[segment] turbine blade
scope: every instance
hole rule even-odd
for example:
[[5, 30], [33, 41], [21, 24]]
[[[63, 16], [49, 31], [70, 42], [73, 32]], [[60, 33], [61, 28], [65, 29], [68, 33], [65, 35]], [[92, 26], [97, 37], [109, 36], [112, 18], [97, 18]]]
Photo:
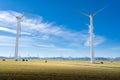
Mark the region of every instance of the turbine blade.
[[78, 12], [81, 14], [89, 17], [89, 15], [81, 11]]
[[104, 7], [95, 12], [93, 15], [94, 16], [105, 9], [107, 6]]
[[32, 12], [33, 11], [30, 11], [25, 13], [20, 17], [22, 18], [26, 16]]
[[28, 15], [28, 13], [24, 13], [21, 17], [22, 18]]

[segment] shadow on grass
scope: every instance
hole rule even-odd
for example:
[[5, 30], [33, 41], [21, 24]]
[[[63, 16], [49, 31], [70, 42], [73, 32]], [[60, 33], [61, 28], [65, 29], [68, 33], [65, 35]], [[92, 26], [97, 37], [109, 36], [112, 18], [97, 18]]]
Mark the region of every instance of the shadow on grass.
[[72, 74], [74, 75], [68, 74], [40, 74], [42, 73], [38, 74], [34, 74], [36, 73], [32, 74], [27, 73], [29, 74], [24, 73], [26, 74], [22, 73], [24, 74], [14, 73], [7, 73], [5, 74], [0, 74], [0, 80], [120, 80], [120, 77], [117, 75], [118, 76], [114, 75], [116, 76], [102, 75], [103, 74], [99, 75], [86, 75], [82, 74], [80, 75], [76, 75]]

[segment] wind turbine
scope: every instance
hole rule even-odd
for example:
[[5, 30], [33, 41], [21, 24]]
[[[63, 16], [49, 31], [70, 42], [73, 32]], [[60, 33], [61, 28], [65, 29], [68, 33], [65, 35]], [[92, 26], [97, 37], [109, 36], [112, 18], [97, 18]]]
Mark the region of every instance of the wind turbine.
[[26, 13], [20, 16], [17, 16], [12, 13], [11, 13], [14, 17], [15, 15], [15, 17], [17, 21], [17, 25], [16, 36], [16, 40], [15, 49], [14, 60], [17, 61], [18, 61], [19, 56], [18, 53], [19, 41], [19, 37], [21, 30], [21, 19], [27, 15], [29, 13]]
[[89, 17], [90, 21], [89, 31], [90, 35], [90, 48], [91, 60], [91, 64], [94, 64], [95, 63], [94, 54], [94, 35], [93, 28], [94, 30], [93, 25], [93, 17], [104, 9], [107, 7], [105, 7], [101, 9], [92, 14], [87, 14], [81, 11], [79, 12], [85, 16]]

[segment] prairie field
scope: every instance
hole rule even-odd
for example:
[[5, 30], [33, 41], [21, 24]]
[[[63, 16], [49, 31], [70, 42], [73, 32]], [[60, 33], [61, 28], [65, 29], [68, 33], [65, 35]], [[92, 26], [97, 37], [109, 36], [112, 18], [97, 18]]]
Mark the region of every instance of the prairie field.
[[4, 61], [0, 60], [0, 80], [120, 80], [120, 62], [116, 62], [104, 61], [104, 64], [98, 64], [101, 62], [96, 62], [96, 64], [90, 64], [90, 62], [88, 61], [70, 60], [48, 60], [46, 64], [45, 61], [46, 60], [38, 60], [20, 61], [8, 60]]

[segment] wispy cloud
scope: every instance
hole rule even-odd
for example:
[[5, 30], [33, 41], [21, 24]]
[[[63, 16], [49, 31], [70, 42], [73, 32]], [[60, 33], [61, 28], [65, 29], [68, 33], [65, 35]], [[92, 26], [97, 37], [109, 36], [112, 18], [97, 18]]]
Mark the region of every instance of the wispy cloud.
[[[22, 30], [22, 34], [31, 34], [29, 38], [30, 39], [36, 42], [33, 43], [37, 45], [38, 45], [38, 44], [38, 43], [42, 43], [42, 45], [39, 44], [39, 45], [39, 46], [44, 47], [46, 46], [46, 41], [49, 44], [54, 44], [52, 45], [56, 44], [65, 46], [74, 45], [75, 46], [74, 44], [77, 44], [81, 46], [81, 45], [84, 46], [88, 46], [89, 44], [89, 35], [88, 33], [83, 31], [77, 32], [71, 30], [65, 29], [63, 25], [57, 25], [52, 22], [45, 22], [42, 18], [41, 16], [35, 15], [35, 18], [30, 18], [26, 17], [21, 20]], [[6, 26], [4, 27], [0, 27], [0, 30], [12, 33], [16, 34], [14, 33], [16, 33], [15, 28], [16, 24], [16, 20], [15, 16], [11, 15], [13, 14], [16, 15], [20, 15], [22, 14], [14, 11], [0, 11], [0, 26]], [[104, 42], [105, 40], [105, 38], [100, 36], [97, 36], [96, 34], [95, 39], [95, 45], [98, 45]], [[49, 46], [51, 45], [47, 45]]]
[[42, 45], [38, 45], [38, 47], [40, 47], [48, 49], [48, 48], [51, 49], [57, 50], [60, 51], [69, 51], [74, 49], [62, 48], [61, 48], [51, 44], [45, 44], [47, 45], [44, 44]]
[[0, 36], [0, 46], [15, 46], [15, 44], [13, 43], [15, 43], [14, 40], [15, 42], [15, 38], [14, 37], [6, 36]]
[[[94, 39], [94, 44], [95, 46], [101, 44], [107, 40], [103, 37], [99, 36], [95, 36]], [[90, 46], [90, 41], [89, 37], [87, 38], [85, 39], [87, 39], [85, 43], [83, 44], [86, 46]]]
[[[3, 27], [0, 27], [0, 31], [3, 31], [11, 33], [16, 34], [16, 30], [11, 29]], [[30, 35], [30, 33], [26, 32], [21, 32], [21, 34], [28, 35]]]
[[[17, 37], [13, 36], [7, 36], [1, 35], [0, 38], [0, 46], [11, 46], [11, 47], [15, 46], [15, 38]], [[20, 37], [19, 41], [20, 40], [19, 44], [20, 42], [20, 47], [28, 47], [33, 43], [31, 39], [28, 37]]]
[[36, 46], [39, 46], [37, 47], [48, 48], [55, 48], [55, 46], [50, 44], [46, 45], [48, 44], [45, 45], [44, 43], [43, 45], [41, 44]]

